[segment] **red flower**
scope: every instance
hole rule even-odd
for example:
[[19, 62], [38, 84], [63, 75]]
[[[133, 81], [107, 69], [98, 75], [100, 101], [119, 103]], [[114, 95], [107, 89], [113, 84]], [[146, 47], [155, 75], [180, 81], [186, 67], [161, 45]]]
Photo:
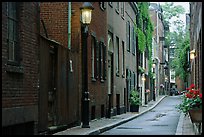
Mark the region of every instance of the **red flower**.
[[194, 90], [191, 89], [190, 91], [189, 89], [190, 93], [194, 93]]
[[192, 84], [190, 85], [190, 89], [195, 88], [195, 86], [196, 85]]
[[187, 93], [186, 96], [188, 98], [192, 98], [193, 96], [191, 94]]
[[199, 95], [199, 90], [194, 90], [194, 92], [195, 96]]
[[199, 94], [200, 99], [202, 99], [202, 93]]

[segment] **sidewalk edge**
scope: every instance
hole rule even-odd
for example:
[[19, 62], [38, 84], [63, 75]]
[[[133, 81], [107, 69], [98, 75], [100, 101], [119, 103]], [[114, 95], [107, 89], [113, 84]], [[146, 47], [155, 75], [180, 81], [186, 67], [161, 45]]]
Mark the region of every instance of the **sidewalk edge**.
[[184, 114], [182, 113], [181, 112], [179, 119], [178, 126], [177, 124], [177, 129], [175, 135], [182, 135], [182, 127], [184, 118]]

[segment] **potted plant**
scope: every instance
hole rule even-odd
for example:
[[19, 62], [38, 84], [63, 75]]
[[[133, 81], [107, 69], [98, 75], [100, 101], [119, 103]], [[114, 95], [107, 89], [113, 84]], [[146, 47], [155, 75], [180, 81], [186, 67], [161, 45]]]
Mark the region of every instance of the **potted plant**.
[[130, 94], [130, 100], [129, 98], [130, 106], [130, 112], [139, 112], [139, 105], [141, 105], [141, 101], [139, 97], [139, 92], [134, 89], [133, 89]]
[[191, 84], [189, 88], [185, 89], [188, 91], [184, 94], [183, 93], [182, 99], [182, 103], [176, 106], [179, 110], [185, 114], [185, 117], [188, 113], [190, 117], [192, 122], [194, 123], [197, 122], [201, 122], [202, 120], [202, 93], [200, 93], [200, 90], [196, 90], [194, 84]]

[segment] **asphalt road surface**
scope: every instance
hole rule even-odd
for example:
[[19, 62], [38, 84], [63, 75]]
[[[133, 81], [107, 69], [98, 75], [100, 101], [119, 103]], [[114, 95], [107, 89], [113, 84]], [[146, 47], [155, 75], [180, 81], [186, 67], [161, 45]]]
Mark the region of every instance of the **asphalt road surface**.
[[100, 134], [101, 135], [175, 135], [179, 119], [180, 115], [180, 114], [176, 108], [174, 107], [181, 102], [181, 100], [180, 96], [169, 96], [165, 98], [155, 107], [155, 108], [140, 116], [130, 121], [112, 129]]

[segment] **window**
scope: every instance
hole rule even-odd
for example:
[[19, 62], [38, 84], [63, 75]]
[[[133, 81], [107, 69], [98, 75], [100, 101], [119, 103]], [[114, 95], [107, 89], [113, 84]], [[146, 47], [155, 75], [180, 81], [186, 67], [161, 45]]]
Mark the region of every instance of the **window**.
[[96, 67], [96, 63], [97, 65], [96, 60], [96, 40], [94, 36], [92, 36], [91, 39], [91, 52], [92, 50], [91, 55], [92, 69], [92, 79], [95, 80], [97, 74], [95, 73], [97, 72]]
[[116, 73], [118, 76], [119, 72], [119, 39], [116, 35]]
[[124, 7], [124, 2], [121, 2], [121, 16], [124, 17], [125, 10]]
[[98, 49], [99, 51], [98, 44], [98, 43], [95, 36], [92, 36], [91, 39], [91, 56], [92, 70], [92, 80], [95, 81], [96, 81], [97, 78], [98, 80], [98, 74], [99, 70], [98, 72], [99, 66], [99, 53]]
[[119, 2], [116, 2], [116, 11], [119, 15]]
[[133, 25], [132, 30], [132, 54], [135, 55], [136, 43], [136, 37], [135, 32], [136, 34], [135, 27]]
[[125, 77], [125, 52], [124, 45], [124, 41], [122, 41], [122, 77]]
[[129, 20], [126, 24], [126, 39], [127, 51], [131, 52], [130, 51], [130, 23]]
[[133, 71], [134, 75], [133, 73], [134, 77], [134, 88], [136, 88], [136, 75]]
[[173, 73], [171, 76], [171, 80], [174, 80], [175, 76]]
[[8, 9], [7, 13], [8, 17], [8, 33], [7, 37], [8, 47], [8, 60], [11, 64], [11, 62], [15, 64], [16, 66], [19, 62], [19, 51], [18, 53], [19, 48], [18, 33], [17, 28], [18, 28], [17, 11], [17, 3], [15, 2], [8, 2], [7, 5], [8, 5]]

